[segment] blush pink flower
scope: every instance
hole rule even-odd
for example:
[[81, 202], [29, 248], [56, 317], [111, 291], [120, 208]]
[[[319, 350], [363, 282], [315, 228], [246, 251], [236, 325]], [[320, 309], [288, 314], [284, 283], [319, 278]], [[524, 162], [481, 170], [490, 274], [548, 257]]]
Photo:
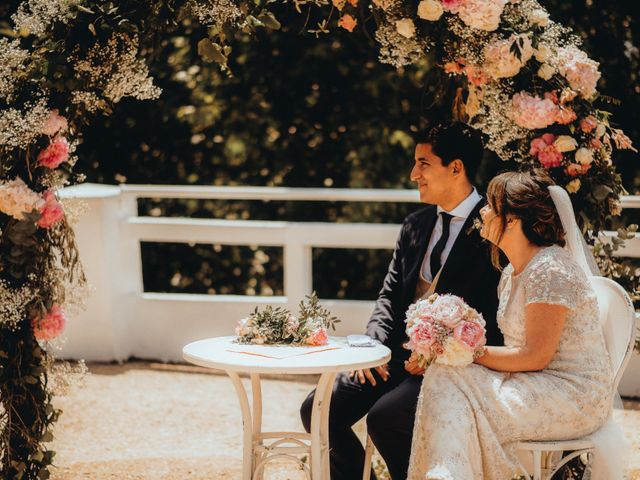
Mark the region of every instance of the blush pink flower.
[[434, 301], [432, 306], [433, 312], [433, 317], [438, 319], [442, 324], [449, 328], [453, 328], [462, 320], [467, 308], [467, 306], [461, 298], [453, 295], [441, 295]]
[[579, 125], [581, 130], [585, 133], [589, 133], [596, 129], [596, 128], [598, 124], [597, 120], [591, 115], [590, 115], [586, 117], [582, 119], [581, 118]]
[[586, 53], [573, 46], [559, 48], [557, 52], [558, 58], [558, 70], [568, 81], [572, 89], [585, 98], [591, 98], [596, 92], [597, 83], [601, 75], [598, 69], [599, 64], [588, 57]]
[[454, 328], [453, 337], [471, 350], [475, 350], [485, 345], [486, 341], [484, 328], [479, 324], [474, 322], [462, 321]]
[[61, 205], [57, 200], [54, 194], [50, 189], [43, 194], [44, 203], [39, 209], [41, 216], [37, 222], [37, 225], [43, 228], [48, 228], [54, 225], [63, 218], [64, 212]]
[[59, 115], [59, 111], [56, 109], [50, 111], [48, 118], [45, 121], [44, 125], [42, 129], [42, 133], [51, 137], [55, 135], [60, 132], [63, 132], [67, 130], [68, 126], [67, 120], [63, 117]]
[[[522, 67], [530, 60], [533, 55], [533, 48], [530, 40], [528, 36], [523, 34], [517, 35], [513, 34], [509, 39], [497, 41], [486, 46], [483, 53], [485, 62], [484, 69], [488, 75], [495, 79], [512, 77], [519, 73]], [[520, 52], [522, 56], [519, 58], [511, 52], [511, 47], [517, 41], [521, 46]]]
[[320, 327], [312, 332], [307, 339], [307, 344], [314, 346], [325, 345], [328, 341], [328, 336], [326, 328]]
[[556, 118], [558, 107], [551, 99], [531, 95], [524, 91], [518, 93], [513, 96], [510, 114], [515, 123], [521, 127], [533, 130], [545, 128], [553, 124]]
[[52, 169], [56, 168], [62, 163], [68, 160], [69, 156], [69, 145], [67, 139], [59, 136], [50, 143], [49, 146], [40, 152], [37, 158], [39, 165]]
[[60, 335], [64, 328], [66, 322], [64, 313], [60, 307], [56, 304], [54, 304], [46, 316], [42, 318], [34, 318], [32, 321], [32, 326], [35, 338], [42, 341], [48, 341], [53, 339]]
[[430, 349], [435, 340], [435, 334], [433, 328], [433, 324], [429, 322], [419, 322], [408, 330], [409, 341], [407, 344], [407, 348], [428, 358], [430, 355]]
[[552, 145], [556, 140], [556, 136], [550, 133], [546, 133], [541, 136], [536, 138], [531, 141], [530, 146], [530, 155], [537, 157], [540, 151], [544, 150], [548, 145]]

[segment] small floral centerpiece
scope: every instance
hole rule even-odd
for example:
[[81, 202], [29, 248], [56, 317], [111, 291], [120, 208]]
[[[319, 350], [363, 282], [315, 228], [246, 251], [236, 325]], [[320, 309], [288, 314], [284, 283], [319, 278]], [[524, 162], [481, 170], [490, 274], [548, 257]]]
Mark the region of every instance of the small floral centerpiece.
[[420, 300], [409, 307], [406, 316], [406, 330], [409, 340], [404, 346], [416, 354], [421, 365], [424, 369], [433, 362], [446, 365], [462, 367], [472, 363], [474, 359], [482, 353], [486, 342], [485, 331], [485, 321], [480, 313], [468, 305], [459, 297], [448, 294], [444, 295], [434, 294], [426, 299]]
[[318, 346], [328, 344], [328, 329], [335, 329], [335, 324], [341, 321], [331, 315], [330, 312], [321, 306], [314, 291], [310, 296], [306, 297], [307, 301], [300, 301], [298, 316], [293, 315], [285, 308], [268, 306], [260, 312], [257, 307], [248, 317], [239, 320], [235, 331], [238, 343], [247, 344], [286, 344]]

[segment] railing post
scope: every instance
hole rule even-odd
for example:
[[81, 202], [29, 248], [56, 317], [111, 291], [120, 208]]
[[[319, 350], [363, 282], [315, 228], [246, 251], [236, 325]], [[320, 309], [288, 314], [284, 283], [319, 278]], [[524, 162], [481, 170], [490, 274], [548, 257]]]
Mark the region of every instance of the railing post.
[[120, 281], [120, 262], [123, 257], [120, 248], [120, 212], [120, 188], [115, 186], [84, 184], [74, 187], [66, 188], [60, 192], [62, 201], [80, 201], [85, 203], [88, 209], [74, 227], [80, 255], [91, 291], [85, 300], [85, 310], [76, 315], [70, 316], [65, 332], [66, 341], [61, 346], [60, 358], [85, 359], [96, 361], [123, 360], [122, 345], [119, 324], [121, 320], [123, 300], [118, 289]]
[[304, 244], [294, 238], [295, 233], [291, 232], [287, 237], [287, 241], [284, 246], [284, 288], [289, 308], [295, 308], [304, 297], [312, 292], [312, 246]]

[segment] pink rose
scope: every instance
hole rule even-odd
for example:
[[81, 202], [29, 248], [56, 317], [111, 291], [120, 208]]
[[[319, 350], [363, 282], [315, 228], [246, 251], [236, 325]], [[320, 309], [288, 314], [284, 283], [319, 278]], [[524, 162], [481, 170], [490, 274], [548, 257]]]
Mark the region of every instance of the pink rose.
[[558, 151], [554, 145], [549, 145], [539, 152], [538, 157], [539, 162], [547, 169], [561, 166], [563, 157], [562, 153]]
[[580, 120], [580, 129], [585, 133], [589, 133], [594, 130], [597, 126], [598, 124], [596, 118], [591, 115], [588, 116]]
[[67, 130], [68, 126], [67, 120], [63, 117], [59, 115], [59, 111], [56, 109], [50, 111], [49, 115], [44, 124], [42, 131], [42, 133], [51, 137], [55, 135], [59, 132], [63, 132]]
[[64, 212], [61, 205], [57, 200], [54, 194], [50, 189], [43, 194], [44, 203], [39, 209], [41, 216], [37, 222], [37, 225], [43, 228], [48, 228], [52, 226], [62, 219], [64, 215]]
[[49, 312], [45, 317], [40, 319], [36, 318], [32, 319], [32, 326], [35, 338], [42, 341], [46, 341], [54, 339], [63, 331], [65, 324], [65, 320], [64, 313], [60, 307], [56, 304], [54, 304]]
[[486, 341], [485, 336], [485, 330], [480, 324], [473, 322], [461, 321], [454, 329], [453, 337], [471, 350], [475, 350], [485, 345]]
[[320, 327], [310, 334], [307, 340], [307, 344], [314, 346], [325, 345], [328, 341], [328, 337], [327, 333], [326, 328]]
[[67, 139], [64, 137], [57, 137], [51, 144], [39, 153], [37, 160], [40, 165], [52, 169], [57, 168], [62, 163], [68, 160], [69, 156], [69, 145]]
[[433, 310], [433, 317], [439, 322], [449, 328], [454, 328], [462, 319], [466, 311], [466, 305], [462, 299], [453, 295], [440, 295], [434, 302], [432, 306]]

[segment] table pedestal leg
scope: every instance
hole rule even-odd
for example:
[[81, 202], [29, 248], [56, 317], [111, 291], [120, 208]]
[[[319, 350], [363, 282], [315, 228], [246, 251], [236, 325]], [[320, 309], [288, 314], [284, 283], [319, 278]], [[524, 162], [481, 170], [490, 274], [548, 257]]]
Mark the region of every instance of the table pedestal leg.
[[[254, 381], [254, 375], [251, 376], [253, 389], [252, 393], [255, 417], [252, 414], [246, 391], [237, 372], [227, 371], [228, 375], [232, 381], [238, 397], [241, 409], [243, 425], [243, 457], [242, 480], [252, 480], [254, 467], [256, 459], [255, 458], [253, 445], [254, 435], [254, 428], [260, 433], [261, 424], [261, 392], [259, 380], [259, 376], [255, 375], [256, 379]], [[257, 391], [255, 387], [256, 382], [258, 386]], [[256, 404], [260, 405], [256, 410]]]
[[311, 418], [311, 476], [313, 480], [330, 480], [329, 453], [329, 426], [328, 424], [331, 396], [336, 373], [323, 373], [320, 378], [315, 392]]

